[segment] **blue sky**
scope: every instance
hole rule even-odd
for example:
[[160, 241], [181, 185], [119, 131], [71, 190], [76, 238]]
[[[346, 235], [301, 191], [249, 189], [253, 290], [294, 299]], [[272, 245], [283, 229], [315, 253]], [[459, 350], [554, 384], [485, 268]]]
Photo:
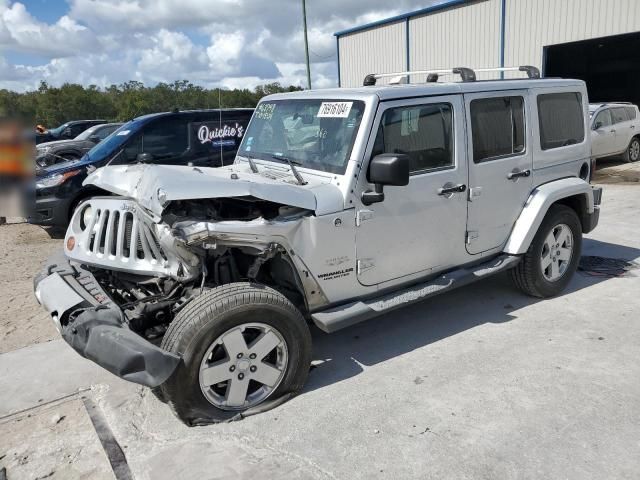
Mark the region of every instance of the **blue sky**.
[[[300, 0], [0, 0], [0, 87], [20, 91], [34, 89], [43, 80], [54, 86], [67, 82], [105, 86], [130, 80], [138, 80], [150, 85], [184, 79], [203, 86], [246, 87], [277, 81], [285, 85], [305, 85], [305, 73]], [[314, 88], [335, 86], [337, 82], [335, 31], [424, 7], [436, 1], [398, 0], [392, 3], [386, 0], [306, 0]]]

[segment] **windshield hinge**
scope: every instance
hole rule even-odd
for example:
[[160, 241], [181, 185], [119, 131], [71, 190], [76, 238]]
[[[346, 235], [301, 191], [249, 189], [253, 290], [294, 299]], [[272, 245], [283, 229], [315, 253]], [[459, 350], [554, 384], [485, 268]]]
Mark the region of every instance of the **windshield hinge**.
[[374, 259], [370, 258], [365, 258], [367, 259], [357, 260], [357, 274], [360, 275], [362, 274], [366, 271], [375, 267]]

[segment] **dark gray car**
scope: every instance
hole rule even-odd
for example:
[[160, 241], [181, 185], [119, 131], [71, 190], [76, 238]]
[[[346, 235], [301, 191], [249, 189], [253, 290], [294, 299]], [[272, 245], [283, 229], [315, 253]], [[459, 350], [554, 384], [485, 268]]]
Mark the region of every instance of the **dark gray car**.
[[36, 158], [36, 168], [42, 168], [56, 164], [80, 159], [84, 154], [107, 137], [117, 129], [123, 123], [108, 123], [94, 126], [84, 131], [73, 139], [53, 141], [42, 143], [37, 145]]

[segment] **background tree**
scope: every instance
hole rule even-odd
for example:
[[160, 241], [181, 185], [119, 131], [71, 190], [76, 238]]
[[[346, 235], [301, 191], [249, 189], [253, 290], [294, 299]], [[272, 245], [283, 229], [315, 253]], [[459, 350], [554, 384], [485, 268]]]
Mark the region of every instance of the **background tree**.
[[43, 81], [37, 90], [20, 93], [7, 90], [0, 90], [0, 110], [10, 117], [19, 118], [29, 123], [40, 124], [53, 128], [67, 121], [79, 119], [104, 119], [108, 121], [127, 121], [138, 116], [151, 113], [181, 109], [227, 108], [254, 107], [263, 96], [276, 93], [301, 90], [294, 86], [284, 87], [277, 83], [261, 85], [252, 90], [248, 89], [207, 89], [193, 84], [187, 80], [178, 80], [171, 83], [160, 83], [152, 87], [146, 87], [142, 82], [130, 81], [102, 89], [94, 85], [86, 86], [67, 83], [59, 87], [52, 87]]

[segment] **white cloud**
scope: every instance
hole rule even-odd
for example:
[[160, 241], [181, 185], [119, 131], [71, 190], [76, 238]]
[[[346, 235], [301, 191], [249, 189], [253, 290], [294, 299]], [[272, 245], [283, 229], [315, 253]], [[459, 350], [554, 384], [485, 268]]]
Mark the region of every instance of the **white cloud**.
[[[53, 85], [69, 82], [104, 86], [129, 80], [138, 80], [150, 84], [184, 79], [208, 87], [219, 85], [228, 87], [251, 88], [259, 84], [276, 81], [286, 85], [306, 86], [301, 10], [300, 1], [286, 0], [259, 1], [255, 0], [68, 0], [70, 10], [55, 22], [48, 24], [38, 20], [20, 1], [0, 0], [0, 50], [15, 53], [9, 58], [16, 58], [25, 53], [42, 58], [42, 64], [36, 66], [13, 64], [0, 57], [0, 87], [23, 90], [35, 88], [42, 79]], [[333, 32], [425, 6], [424, 0], [397, 0], [390, 9], [387, 0], [324, 0], [320, 2], [307, 2], [310, 55], [314, 88], [332, 87], [337, 84], [336, 49]]]
[[238, 59], [243, 49], [245, 41], [244, 35], [241, 31], [228, 34], [213, 34], [211, 37], [211, 44], [206, 50], [210, 65], [214, 68], [218, 68], [223, 73], [229, 72], [233, 67], [229, 64]]
[[49, 55], [58, 57], [75, 55], [86, 49], [94, 48], [97, 44], [96, 36], [87, 28], [79, 24], [68, 16], [63, 16], [54, 24], [48, 25], [35, 19], [26, 9], [22, 3], [15, 3], [10, 6], [0, 6], [0, 45], [17, 51]]

